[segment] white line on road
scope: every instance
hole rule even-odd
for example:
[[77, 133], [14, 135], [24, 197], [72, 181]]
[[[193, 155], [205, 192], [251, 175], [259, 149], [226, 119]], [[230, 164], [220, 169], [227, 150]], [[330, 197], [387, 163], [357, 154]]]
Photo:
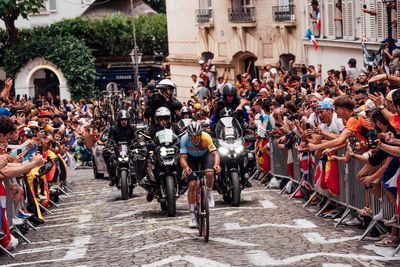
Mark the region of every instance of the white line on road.
[[359, 236], [346, 237], [331, 239], [325, 239], [325, 237], [321, 236], [321, 234], [313, 232], [309, 232], [311, 233], [303, 233], [303, 236], [310, 242], [314, 244], [329, 244], [340, 243], [352, 240], [358, 240], [361, 236], [357, 235]]
[[261, 204], [263, 208], [268, 209], [277, 209], [277, 206], [273, 203], [270, 201], [266, 199], [258, 202], [262, 203]]
[[297, 228], [295, 229], [303, 228], [301, 229], [315, 228], [317, 227], [314, 223], [308, 220], [304, 219], [299, 219], [295, 220], [292, 220], [296, 223], [294, 225], [284, 224], [271, 224], [273, 223], [257, 224], [244, 226], [240, 226], [240, 224], [238, 223], [225, 223], [224, 226], [225, 230], [237, 230], [252, 229], [266, 227], [290, 228]]
[[311, 259], [317, 257], [329, 257], [346, 259], [357, 260], [374, 261], [372, 260], [381, 261], [389, 261], [400, 260], [400, 257], [394, 257], [390, 258], [386, 257], [365, 255], [361, 254], [353, 254], [331, 253], [324, 252], [312, 253], [308, 253], [290, 257], [283, 259], [276, 259], [270, 256], [267, 252], [258, 250], [254, 250], [252, 251], [247, 251], [246, 254], [251, 264], [257, 266], [273, 266], [292, 265], [298, 262]]

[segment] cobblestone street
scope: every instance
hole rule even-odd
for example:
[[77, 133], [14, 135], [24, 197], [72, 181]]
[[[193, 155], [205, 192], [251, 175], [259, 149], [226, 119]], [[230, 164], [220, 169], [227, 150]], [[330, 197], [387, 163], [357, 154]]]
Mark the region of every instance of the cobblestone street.
[[75, 192], [65, 197], [59, 209], [52, 209], [53, 215], [46, 215], [47, 222], [35, 232], [31, 230], [27, 235], [33, 244], [20, 244], [15, 252], [16, 260], [1, 256], [0, 261], [1, 266], [186, 266], [396, 266], [400, 262], [387, 262], [382, 255], [390, 255], [391, 249], [377, 249], [371, 240], [359, 242], [358, 238], [363, 232], [356, 227], [342, 226], [333, 229], [333, 221], [316, 217], [315, 207], [303, 208], [301, 201], [288, 199], [287, 195], [280, 195], [278, 191], [265, 189], [254, 182], [254, 186], [242, 192], [242, 206], [235, 208], [224, 204], [221, 197], [215, 193], [216, 207], [211, 209], [210, 222], [210, 241], [206, 244], [196, 230], [188, 228], [188, 213], [186, 197], [181, 197], [178, 201], [178, 209], [176, 218], [168, 218], [161, 210], [157, 202], [147, 203], [144, 190], [136, 187], [134, 197], [127, 201], [120, 200], [120, 192], [115, 188], [109, 188], [107, 180], [94, 180], [91, 168], [73, 172], [70, 180]]

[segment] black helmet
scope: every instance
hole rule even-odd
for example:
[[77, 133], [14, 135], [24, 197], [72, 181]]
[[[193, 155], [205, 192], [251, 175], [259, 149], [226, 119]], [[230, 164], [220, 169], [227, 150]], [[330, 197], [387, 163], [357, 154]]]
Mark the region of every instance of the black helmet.
[[130, 115], [128, 111], [126, 110], [120, 110], [117, 115], [117, 120], [119, 121], [123, 119], [128, 119], [128, 120], [130, 119]]
[[202, 129], [200, 123], [196, 121], [191, 121], [189, 125], [187, 127], [187, 132], [190, 138], [190, 136], [193, 136], [200, 135], [202, 133]]
[[237, 94], [237, 90], [232, 84], [228, 83], [224, 85], [223, 90], [223, 95], [226, 96], [230, 95], [232, 96], [236, 96]]

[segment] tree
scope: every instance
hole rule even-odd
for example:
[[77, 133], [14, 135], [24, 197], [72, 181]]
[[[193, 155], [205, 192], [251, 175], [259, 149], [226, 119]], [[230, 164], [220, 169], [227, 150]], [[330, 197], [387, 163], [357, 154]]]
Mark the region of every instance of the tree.
[[44, 8], [44, 0], [2, 0], [0, 3], [0, 19], [4, 21], [6, 29], [8, 36], [8, 42], [10, 45], [14, 45], [18, 43], [19, 37], [19, 30], [15, 27], [15, 22], [21, 14], [24, 19], [28, 19], [28, 14], [35, 14], [39, 13], [41, 8]]
[[161, 13], [165, 13], [166, 11], [166, 0], [144, 0], [144, 2], [156, 11], [156, 12]]

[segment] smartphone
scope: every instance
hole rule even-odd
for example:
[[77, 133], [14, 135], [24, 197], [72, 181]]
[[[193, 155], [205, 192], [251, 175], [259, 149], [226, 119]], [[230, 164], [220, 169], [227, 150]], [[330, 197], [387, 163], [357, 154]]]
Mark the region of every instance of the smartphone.
[[356, 146], [357, 140], [356, 136], [353, 135], [349, 137], [349, 141], [351, 149], [354, 151], [352, 152], [356, 151], [357, 147]]
[[371, 82], [368, 84], [369, 92], [370, 94], [374, 94], [378, 92], [378, 83], [376, 82]]
[[17, 94], [16, 99], [18, 101], [20, 101], [20, 94]]
[[23, 99], [26, 100], [27, 100], [27, 94], [23, 94]]
[[363, 6], [363, 9], [367, 9], [367, 5], [365, 3]]
[[309, 122], [306, 122], [306, 129], [311, 129], [311, 126]]

